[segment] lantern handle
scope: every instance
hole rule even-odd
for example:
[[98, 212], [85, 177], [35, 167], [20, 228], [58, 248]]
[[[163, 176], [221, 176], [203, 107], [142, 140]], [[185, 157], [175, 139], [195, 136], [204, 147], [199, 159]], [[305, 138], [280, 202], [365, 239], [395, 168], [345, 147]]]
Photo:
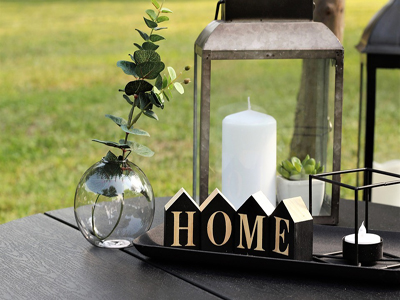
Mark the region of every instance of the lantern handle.
[[221, 4], [225, 3], [225, 0], [219, 0], [216, 7], [215, 19], [213, 20], [217, 20], [218, 19], [219, 9]]

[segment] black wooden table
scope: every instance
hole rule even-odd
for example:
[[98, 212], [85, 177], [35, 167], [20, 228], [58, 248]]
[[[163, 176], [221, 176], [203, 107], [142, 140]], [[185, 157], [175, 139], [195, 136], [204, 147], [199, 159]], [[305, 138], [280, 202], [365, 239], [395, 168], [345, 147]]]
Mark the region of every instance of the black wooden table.
[[[134, 247], [122, 250], [114, 250], [97, 248], [88, 243], [77, 229], [72, 207], [35, 215], [0, 225], [0, 299], [221, 299], [345, 299], [352, 298], [373, 299], [386, 298], [400, 299], [400, 286], [364, 283], [353, 280], [345, 280], [319, 277], [294, 275], [288, 270], [282, 274], [250, 270], [238, 270], [231, 266], [222, 267], [155, 260], [150, 259], [139, 253]], [[370, 229], [400, 232], [400, 208], [370, 203]], [[353, 227], [353, 201], [340, 201], [340, 226]], [[152, 227], [162, 224], [162, 210], [169, 198], [157, 198], [155, 219]], [[363, 203], [360, 208], [362, 214]]]

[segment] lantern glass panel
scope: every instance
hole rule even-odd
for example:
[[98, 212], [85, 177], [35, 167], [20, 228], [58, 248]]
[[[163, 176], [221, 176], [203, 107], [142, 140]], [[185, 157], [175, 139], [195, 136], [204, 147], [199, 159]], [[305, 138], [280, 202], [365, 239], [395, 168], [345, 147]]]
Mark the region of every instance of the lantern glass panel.
[[[298, 156], [301, 160], [307, 154], [324, 164], [324, 171], [332, 171], [333, 122], [334, 81], [335, 68], [330, 59], [280, 59], [276, 60], [240, 60], [230, 61], [218, 60], [212, 62], [211, 93], [210, 138], [209, 157], [210, 161], [209, 176], [209, 193], [216, 188], [221, 188], [222, 166], [222, 120], [228, 115], [248, 109], [247, 97], [250, 97], [251, 109], [274, 117], [277, 122], [277, 163], [294, 156]], [[331, 215], [330, 207], [331, 191], [329, 186], [324, 199], [324, 208], [319, 215]], [[292, 152], [291, 147], [296, 147]]]
[[[392, 160], [400, 160], [400, 155], [399, 151], [400, 147], [400, 119], [399, 115], [400, 109], [400, 90], [399, 86], [400, 78], [400, 69], [377, 69], [376, 82], [376, 97], [375, 120], [375, 128], [374, 157], [374, 161], [381, 163]], [[392, 135], [386, 134], [392, 132]]]

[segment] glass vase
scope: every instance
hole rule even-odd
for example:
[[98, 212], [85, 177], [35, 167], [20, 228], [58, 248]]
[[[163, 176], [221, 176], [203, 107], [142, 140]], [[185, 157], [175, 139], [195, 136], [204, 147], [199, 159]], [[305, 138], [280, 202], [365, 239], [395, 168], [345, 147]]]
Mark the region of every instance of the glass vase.
[[150, 183], [143, 171], [133, 163], [127, 160], [116, 159], [108, 161], [104, 158], [88, 169], [82, 177], [76, 189], [74, 204], [74, 208], [75, 218], [79, 228], [85, 238], [92, 244], [99, 247], [110, 248], [123, 248], [132, 246], [132, 243], [135, 238], [149, 230], [153, 220], [155, 208], [154, 194]]

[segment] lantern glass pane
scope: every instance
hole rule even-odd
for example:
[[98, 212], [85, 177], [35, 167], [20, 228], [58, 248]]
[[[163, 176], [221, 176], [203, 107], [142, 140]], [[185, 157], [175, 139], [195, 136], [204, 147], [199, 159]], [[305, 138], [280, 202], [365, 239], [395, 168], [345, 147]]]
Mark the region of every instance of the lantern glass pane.
[[[251, 109], [274, 117], [277, 123], [277, 130], [276, 159], [278, 163], [293, 156], [298, 156], [302, 160], [308, 154], [324, 166], [324, 171], [332, 171], [333, 128], [334, 116], [333, 112], [335, 68], [330, 59], [284, 59], [276, 60], [267, 60], [212, 61], [210, 132], [210, 140], [209, 157], [210, 161], [209, 178], [209, 194], [216, 188], [221, 188], [222, 168], [222, 121], [226, 116], [249, 109], [247, 98], [250, 97]], [[330, 187], [327, 187], [323, 208], [318, 215], [331, 215], [330, 204], [331, 194]]]

